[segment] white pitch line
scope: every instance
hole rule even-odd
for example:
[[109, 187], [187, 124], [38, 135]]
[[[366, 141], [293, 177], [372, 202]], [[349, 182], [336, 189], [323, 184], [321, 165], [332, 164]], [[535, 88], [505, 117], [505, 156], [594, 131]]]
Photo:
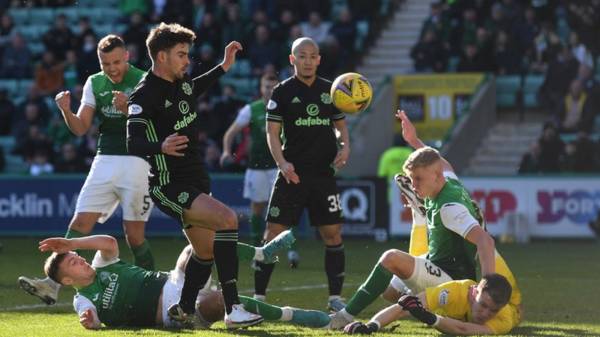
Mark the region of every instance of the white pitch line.
[[[0, 308], [0, 312], [18, 311], [35, 309], [44, 308], [60, 307], [64, 307], [72, 305], [71, 303], [67, 302], [60, 302], [54, 305], [50, 306], [43, 304], [21, 305], [5, 308]], [[292, 286], [277, 288], [269, 288], [270, 291], [282, 291], [286, 292], [288, 291], [305, 290], [326, 288], [328, 284], [317, 284], [315, 285]], [[253, 289], [247, 289], [239, 291], [242, 293], [251, 293], [255, 290]], [[354, 286], [354, 284], [345, 284], [348, 286]]]

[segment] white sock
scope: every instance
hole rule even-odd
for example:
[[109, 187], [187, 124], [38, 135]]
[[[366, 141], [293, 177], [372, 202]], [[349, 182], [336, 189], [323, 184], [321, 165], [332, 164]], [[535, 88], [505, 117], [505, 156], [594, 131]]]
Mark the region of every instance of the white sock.
[[345, 308], [338, 312], [341, 314], [341, 315], [349, 321], [353, 321], [354, 320], [354, 316], [348, 313], [345, 309]]
[[266, 296], [264, 295], [254, 294], [253, 297], [255, 300], [259, 300], [260, 301], [265, 302], [266, 298]]
[[328, 297], [328, 301], [330, 301], [336, 299], [341, 299], [341, 296], [339, 295], [331, 295]]
[[254, 260], [261, 262], [264, 260], [263, 248], [261, 247], [255, 247], [255, 251]]
[[293, 308], [292, 308], [288, 306], [281, 308], [282, 312], [282, 315], [280, 319], [282, 321], [291, 321], [293, 316]]

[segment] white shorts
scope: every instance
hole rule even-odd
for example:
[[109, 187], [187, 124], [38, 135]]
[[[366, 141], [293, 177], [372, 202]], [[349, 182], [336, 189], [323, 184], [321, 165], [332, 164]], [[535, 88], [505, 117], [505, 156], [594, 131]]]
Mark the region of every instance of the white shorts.
[[[169, 277], [163, 287], [162, 294], [162, 314], [163, 326], [167, 328], [180, 328], [181, 324], [170, 319], [167, 312], [169, 307], [174, 304], [179, 302], [185, 278], [185, 272], [177, 268], [169, 272]], [[211, 278], [209, 277], [204, 288], [199, 291], [198, 298], [204, 295], [204, 293], [210, 289], [211, 285]]]
[[394, 275], [390, 283], [390, 285], [399, 292], [405, 292], [405, 287], [411, 290], [412, 294], [417, 294], [423, 291], [427, 288], [436, 286], [452, 280], [450, 276], [430, 261], [423, 257], [420, 256], [415, 258], [415, 268], [412, 275], [407, 279], [403, 280]]
[[144, 159], [134, 156], [110, 155], [96, 155], [88, 175], [77, 199], [76, 213], [86, 212], [101, 213], [98, 222], [103, 223], [111, 216], [120, 202], [123, 212], [123, 220], [134, 221], [147, 221], [151, 212], [153, 204], [149, 195], [148, 176], [150, 166]]
[[278, 169], [276, 168], [266, 170], [250, 169], [246, 170], [244, 182], [243, 197], [249, 199], [253, 202], [265, 202], [269, 201], [272, 187], [277, 176]]

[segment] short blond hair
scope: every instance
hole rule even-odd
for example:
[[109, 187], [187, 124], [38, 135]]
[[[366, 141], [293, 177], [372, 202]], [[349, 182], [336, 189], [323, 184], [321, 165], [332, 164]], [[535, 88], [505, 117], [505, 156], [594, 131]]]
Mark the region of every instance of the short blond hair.
[[439, 152], [435, 149], [430, 147], [423, 147], [411, 153], [407, 159], [403, 166], [403, 171], [406, 173], [411, 172], [418, 168], [424, 167], [428, 167], [440, 161], [442, 157]]

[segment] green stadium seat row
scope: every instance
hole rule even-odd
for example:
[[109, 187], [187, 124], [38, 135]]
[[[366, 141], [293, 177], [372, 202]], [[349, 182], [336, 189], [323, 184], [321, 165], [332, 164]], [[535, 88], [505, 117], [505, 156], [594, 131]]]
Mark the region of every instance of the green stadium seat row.
[[[98, 23], [103, 24], [116, 21], [121, 15], [121, 11], [117, 8], [112, 7], [102, 8], [74, 7], [67, 7], [65, 8], [59, 8], [55, 9], [51, 8], [36, 8], [28, 9], [18, 8], [10, 9], [9, 13], [13, 18], [16, 25], [18, 26], [31, 24], [36, 25], [51, 25], [58, 14], [65, 14], [71, 24], [76, 24], [80, 17], [87, 16], [94, 23]], [[98, 1], [99, 3], [104, 1]]]
[[525, 77], [523, 85], [521, 83], [521, 77], [518, 75], [505, 75], [496, 77], [496, 93], [497, 107], [502, 108], [515, 108], [517, 105], [517, 94], [522, 90], [524, 106], [528, 108], [538, 108], [537, 93], [544, 80], [544, 76], [537, 74], [530, 74]]
[[221, 86], [230, 85], [234, 87], [238, 96], [252, 97], [255, 96], [258, 91], [259, 79], [255, 78], [221, 78], [220, 82]]

